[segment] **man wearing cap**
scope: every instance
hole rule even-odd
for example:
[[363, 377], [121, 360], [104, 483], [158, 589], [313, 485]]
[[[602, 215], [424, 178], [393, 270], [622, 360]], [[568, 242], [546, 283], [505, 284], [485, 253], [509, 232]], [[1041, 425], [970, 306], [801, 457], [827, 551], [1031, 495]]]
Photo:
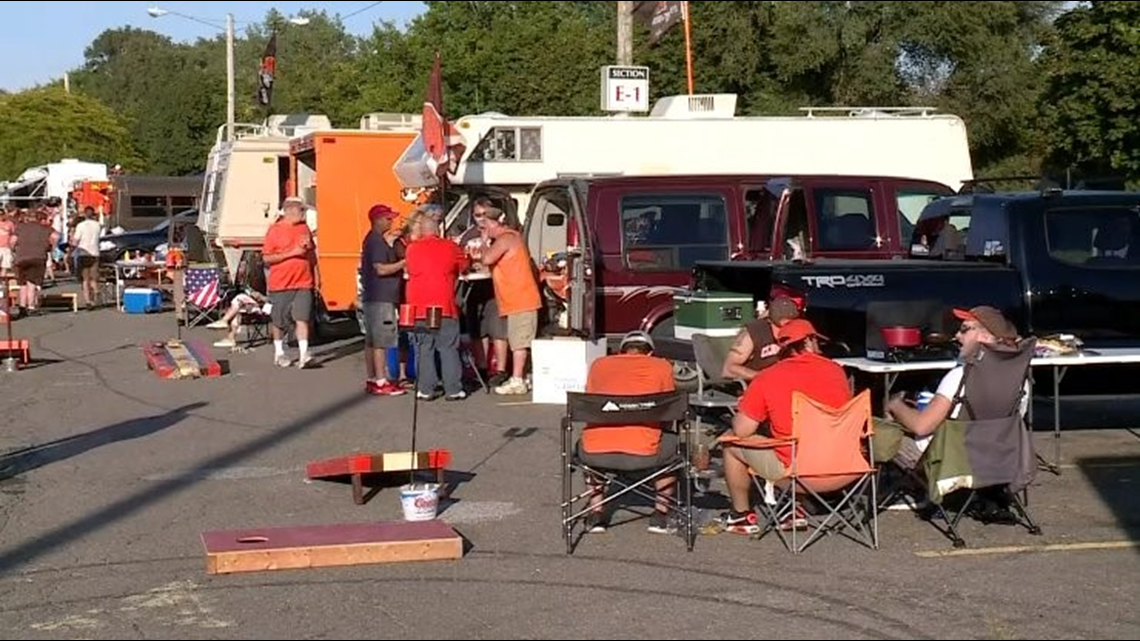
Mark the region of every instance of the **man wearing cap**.
[[[586, 393], [621, 396], [628, 396], [670, 392], [675, 390], [672, 365], [666, 360], [653, 355], [655, 344], [646, 332], [634, 331], [623, 337], [617, 354], [600, 357], [591, 364], [586, 383]], [[662, 431], [659, 426], [645, 425], [607, 426], [584, 429], [578, 447], [582, 462], [602, 469], [619, 470], [636, 470], [662, 466], [674, 456], [677, 450], [677, 434]], [[668, 533], [666, 503], [659, 501], [648, 527], [649, 532]], [[608, 519], [599, 507], [587, 518], [586, 529], [591, 532], [604, 532]], [[657, 479], [656, 490], [660, 497], [669, 497], [674, 489], [674, 477]], [[592, 491], [591, 504], [597, 507], [604, 498], [604, 487], [588, 476], [587, 481]]]
[[[934, 396], [925, 407], [920, 410], [907, 403], [904, 393], [895, 394], [887, 403], [887, 413], [912, 436], [903, 438], [895, 459], [905, 467], [913, 467], [924, 452], [930, 436], [945, 420], [957, 418], [961, 408], [960, 397], [966, 361], [977, 354], [984, 345], [1000, 343], [1016, 344], [1018, 337], [1017, 328], [998, 310], [989, 306], [978, 306], [967, 310], [958, 308], [953, 311], [956, 318], [962, 321], [956, 337], [961, 346], [959, 352], [959, 364], [944, 375], [939, 384]], [[1023, 415], [1027, 412], [1029, 393], [1023, 395], [1021, 409]]]
[[506, 395], [526, 394], [529, 390], [524, 378], [528, 354], [538, 329], [538, 310], [543, 307], [532, 260], [525, 242], [518, 231], [508, 226], [508, 215], [500, 209], [490, 208], [480, 224], [491, 243], [490, 247], [483, 252], [481, 262], [491, 268], [492, 277], [499, 314], [506, 318], [507, 337], [512, 359], [511, 377], [504, 383], [494, 388], [497, 394]]
[[[760, 530], [749, 500], [752, 483], [750, 470], [773, 484], [786, 477], [791, 463], [791, 445], [768, 448], [750, 448], [736, 444], [735, 440], [756, 435], [762, 423], [767, 423], [769, 436], [773, 438], [787, 438], [793, 435], [792, 396], [798, 391], [821, 403], [838, 408], [852, 399], [849, 383], [841, 366], [820, 354], [819, 341], [826, 340], [807, 319], [797, 318], [787, 322], [777, 329], [776, 336], [780, 349], [778, 362], [762, 370], [752, 379], [739, 403], [739, 408], [733, 422], [733, 435], [722, 437], [725, 479], [733, 508], [722, 517], [726, 531], [744, 534], [755, 534]], [[781, 524], [781, 528], [804, 527], [807, 523], [797, 505], [796, 514]]]
[[799, 317], [799, 310], [795, 302], [789, 297], [777, 297], [771, 301], [771, 305], [766, 307], [760, 302], [757, 306], [757, 319], [750, 322], [739, 332], [725, 360], [721, 374], [725, 378], [746, 381], [750, 381], [763, 369], [777, 362], [780, 349], [774, 334], [776, 329], [789, 321]]
[[294, 325], [299, 351], [298, 367], [304, 369], [309, 362], [308, 347], [309, 330], [314, 303], [313, 290], [319, 287], [314, 239], [305, 221], [305, 203], [301, 198], [291, 197], [284, 200], [282, 216], [269, 227], [263, 242], [262, 257], [269, 270], [267, 282], [267, 295], [272, 306], [271, 319], [271, 331], [274, 342], [276, 365], [283, 367], [291, 366], [291, 360], [284, 354], [284, 335]]
[[387, 350], [398, 345], [397, 308], [401, 301], [405, 260], [398, 255], [395, 245], [402, 232], [401, 228], [393, 223], [399, 213], [384, 204], [375, 204], [368, 212], [371, 228], [364, 240], [361, 253], [361, 300], [365, 326], [367, 393], [382, 396], [395, 396], [405, 394], [404, 389], [390, 380], [387, 370]]

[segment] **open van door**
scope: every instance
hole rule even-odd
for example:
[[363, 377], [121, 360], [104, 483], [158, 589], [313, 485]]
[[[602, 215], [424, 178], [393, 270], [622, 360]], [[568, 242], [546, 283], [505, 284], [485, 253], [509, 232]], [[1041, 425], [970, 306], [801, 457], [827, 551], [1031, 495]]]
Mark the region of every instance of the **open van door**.
[[589, 340], [596, 339], [596, 295], [594, 283], [596, 269], [590, 233], [585, 223], [586, 187], [580, 181], [559, 181], [537, 185], [531, 197], [523, 233], [533, 260], [537, 263], [539, 272], [545, 283], [543, 292], [546, 304], [551, 308], [550, 325], [555, 333], [576, 336]]

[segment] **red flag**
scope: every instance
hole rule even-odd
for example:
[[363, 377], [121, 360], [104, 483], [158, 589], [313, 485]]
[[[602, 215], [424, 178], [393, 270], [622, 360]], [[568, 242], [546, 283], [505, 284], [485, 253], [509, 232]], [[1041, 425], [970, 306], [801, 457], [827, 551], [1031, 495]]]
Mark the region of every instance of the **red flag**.
[[437, 51], [428, 84], [423, 107], [422, 124], [422, 135], [425, 148], [435, 174], [442, 180], [449, 173], [454, 174], [464, 148], [458, 133], [445, 117], [443, 105], [442, 66], [440, 55]]

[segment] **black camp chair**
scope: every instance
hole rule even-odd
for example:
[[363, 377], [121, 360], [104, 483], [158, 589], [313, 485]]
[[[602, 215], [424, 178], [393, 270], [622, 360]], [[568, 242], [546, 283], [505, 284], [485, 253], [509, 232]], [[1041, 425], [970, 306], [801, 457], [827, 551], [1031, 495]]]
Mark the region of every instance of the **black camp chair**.
[[[680, 533], [685, 537], [688, 551], [693, 551], [695, 534], [692, 510], [692, 485], [687, 473], [690, 459], [689, 442], [686, 433], [690, 416], [687, 393], [678, 391], [645, 395], [629, 396], [567, 392], [567, 412], [562, 420], [562, 522], [567, 554], [573, 554], [575, 524], [583, 523], [592, 510], [588, 503], [592, 493], [588, 487], [575, 496], [573, 489], [575, 472], [592, 475], [610, 488], [616, 487], [619, 491], [608, 493], [601, 504], [603, 508], [626, 494], [634, 493], [652, 501], [656, 500], [655, 481], [668, 475], [677, 475], [675, 489], [667, 504], [669, 512], [681, 524]], [[583, 425], [581, 431], [609, 425], [626, 425], [651, 423], [677, 435], [677, 449], [672, 457], [657, 466], [634, 470], [606, 469], [586, 464], [578, 454], [575, 425]], [[577, 507], [580, 502], [586, 502], [585, 507]]]
[[[1018, 496], [1033, 482], [1037, 469], [1037, 459], [1031, 435], [1020, 411], [1037, 339], [1030, 337], [1010, 346], [998, 345], [984, 346], [975, 357], [966, 363], [958, 398], [961, 402], [961, 411], [957, 420], [948, 420], [936, 430], [918, 465], [925, 478], [928, 496], [947, 528], [939, 528], [957, 548], [967, 545], [956, 529], [959, 519], [981, 503], [980, 496], [997, 497], [1009, 502], [1013, 524], [1024, 525], [1032, 535], [1041, 535], [1041, 529], [1031, 518], [1025, 505]], [[948, 499], [964, 495], [964, 499], [955, 510]], [[987, 513], [974, 511], [980, 520], [987, 521]]]

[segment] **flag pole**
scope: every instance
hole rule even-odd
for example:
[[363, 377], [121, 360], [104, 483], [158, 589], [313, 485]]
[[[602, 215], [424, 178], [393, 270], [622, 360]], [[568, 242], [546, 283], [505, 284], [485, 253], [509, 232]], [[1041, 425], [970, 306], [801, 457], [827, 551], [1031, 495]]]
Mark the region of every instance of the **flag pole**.
[[692, 55], [691, 35], [690, 24], [690, 9], [688, 0], [683, 0], [682, 5], [685, 39], [686, 60], [687, 70], [687, 80], [688, 94], [693, 96], [694, 90], [694, 85]]

